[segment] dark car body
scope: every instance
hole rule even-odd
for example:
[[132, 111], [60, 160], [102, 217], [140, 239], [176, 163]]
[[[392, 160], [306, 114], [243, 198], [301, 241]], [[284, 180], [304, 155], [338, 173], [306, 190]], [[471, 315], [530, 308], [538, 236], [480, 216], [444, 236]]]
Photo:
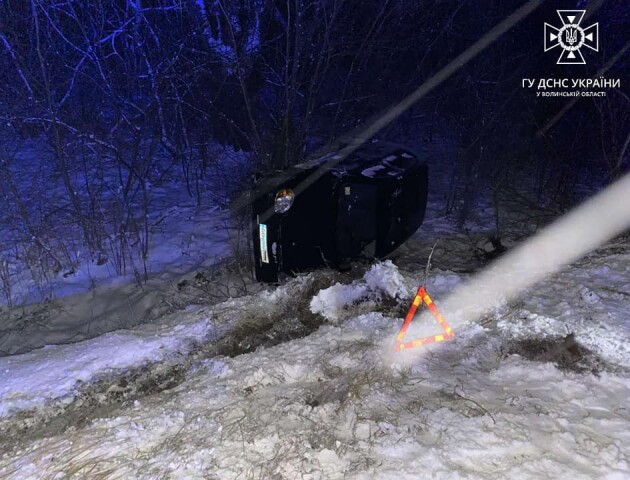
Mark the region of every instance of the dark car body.
[[[380, 142], [364, 145], [339, 162], [334, 162], [336, 152], [258, 180], [254, 194], [253, 206], [255, 267], [257, 281], [277, 282], [279, 271], [290, 274], [328, 265], [333, 267], [361, 257], [382, 257], [393, 251], [416, 231], [424, 219], [427, 197], [428, 173], [426, 163], [418, 154], [403, 146], [391, 143]], [[273, 213], [277, 193], [283, 189], [298, 192], [291, 207], [284, 213]], [[301, 190], [316, 171], [323, 174], [305, 189]], [[331, 158], [335, 166], [326, 166]]]

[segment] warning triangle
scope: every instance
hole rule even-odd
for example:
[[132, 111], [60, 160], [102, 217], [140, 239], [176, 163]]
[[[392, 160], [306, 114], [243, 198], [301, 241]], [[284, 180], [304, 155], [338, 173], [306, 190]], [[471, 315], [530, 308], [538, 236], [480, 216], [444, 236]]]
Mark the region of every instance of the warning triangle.
[[[407, 314], [400, 330], [397, 335], [393, 351], [397, 352], [431, 343], [439, 342], [453, 338], [454, 336], [452, 329], [438, 310], [431, 298], [428, 294], [423, 286], [420, 286]], [[405, 342], [403, 342], [410, 324], [414, 317], [418, 308], [423, 302], [436, 319], [438, 323], [441, 327], [444, 333]]]

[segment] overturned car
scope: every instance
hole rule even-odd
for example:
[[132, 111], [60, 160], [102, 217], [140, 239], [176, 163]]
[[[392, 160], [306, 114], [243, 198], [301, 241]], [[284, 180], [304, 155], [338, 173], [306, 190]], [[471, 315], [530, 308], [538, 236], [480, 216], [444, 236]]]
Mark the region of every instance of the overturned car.
[[380, 142], [364, 145], [339, 162], [340, 155], [334, 152], [317, 159], [297, 165], [288, 170], [258, 179], [254, 192], [253, 208], [255, 273], [258, 281], [277, 282], [279, 272], [290, 274], [324, 266], [340, 267], [351, 260], [363, 257], [381, 258], [394, 250], [416, 231], [424, 219], [427, 197], [428, 173], [426, 164], [419, 154], [397, 144]]

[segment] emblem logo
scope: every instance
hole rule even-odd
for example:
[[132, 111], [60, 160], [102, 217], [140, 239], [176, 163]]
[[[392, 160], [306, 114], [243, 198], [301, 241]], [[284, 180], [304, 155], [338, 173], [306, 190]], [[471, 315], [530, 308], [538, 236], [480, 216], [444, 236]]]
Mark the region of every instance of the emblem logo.
[[586, 63], [580, 49], [585, 47], [595, 51], [599, 50], [598, 23], [594, 23], [588, 27], [584, 28], [580, 25], [585, 14], [585, 10], [556, 10], [562, 22], [562, 26], [557, 28], [547, 23], [544, 24], [544, 51], [546, 52], [559, 46], [563, 49], [556, 64], [584, 64]]

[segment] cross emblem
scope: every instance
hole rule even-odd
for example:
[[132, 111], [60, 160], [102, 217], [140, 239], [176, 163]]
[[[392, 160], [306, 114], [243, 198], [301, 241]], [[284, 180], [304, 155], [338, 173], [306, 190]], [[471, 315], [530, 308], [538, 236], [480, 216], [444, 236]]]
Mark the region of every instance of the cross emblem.
[[594, 23], [588, 27], [584, 28], [580, 25], [585, 14], [585, 10], [556, 10], [562, 22], [562, 26], [558, 28], [546, 23], [544, 25], [544, 51], [546, 52], [558, 46], [562, 48], [557, 64], [584, 64], [586, 63], [580, 49], [585, 47], [595, 51], [599, 50], [598, 23]]

